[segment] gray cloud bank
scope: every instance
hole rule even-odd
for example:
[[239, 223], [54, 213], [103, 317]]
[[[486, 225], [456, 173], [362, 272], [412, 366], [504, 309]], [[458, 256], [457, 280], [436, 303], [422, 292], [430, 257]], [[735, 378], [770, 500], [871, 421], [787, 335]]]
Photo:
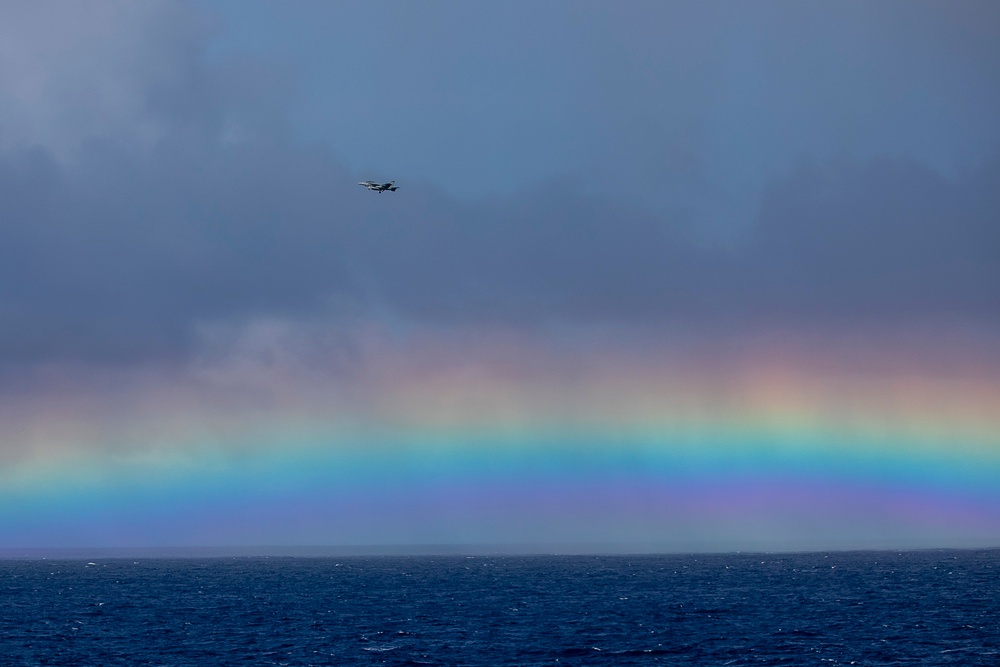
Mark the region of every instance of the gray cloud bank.
[[859, 324], [995, 320], [1000, 295], [1000, 160], [958, 181], [950, 181], [911, 161], [882, 159], [863, 164], [805, 165], [767, 192], [750, 235], [731, 248], [697, 245], [681, 226], [618, 201], [593, 198], [559, 182], [503, 200], [461, 205], [428, 187], [408, 183], [396, 194], [377, 195], [363, 190], [329, 152], [260, 142], [235, 147], [178, 140], [166, 141], [143, 156], [107, 146], [89, 147], [73, 166], [61, 166], [43, 149], [25, 150], [0, 159], [0, 348], [7, 360], [70, 356], [124, 358], [182, 352], [198, 322], [267, 316], [324, 317], [386, 309], [404, 318], [434, 323], [533, 323], [551, 321], [729, 326]]
[[[281, 110], [287, 87], [273, 71], [250, 61], [208, 62], [203, 53], [207, 29], [191, 30], [188, 10], [153, 4], [157, 12], [135, 19], [144, 31], [170, 17], [176, 29], [148, 47], [159, 67], [108, 74], [128, 93], [114, 113], [97, 114], [108, 101], [74, 100], [84, 112], [115, 120], [60, 134], [29, 122], [28, 110], [67, 110], [68, 101], [24, 83], [8, 87], [0, 129], [5, 140], [0, 159], [0, 358], [6, 364], [62, 359], [125, 361], [187, 354], [199, 324], [274, 316], [320, 320], [373, 312], [430, 324], [497, 323], [519, 326], [548, 322], [702, 326], [720, 329], [763, 326], [904, 326], [909, 323], [996, 323], [1000, 285], [1000, 154], [960, 177], [948, 178], [912, 159], [888, 156], [869, 160], [804, 161], [767, 190], [743, 238], [726, 245], [707, 244], [681, 222], [629, 203], [627, 191], [618, 197], [587, 194], [570, 179], [545, 182], [511, 196], [458, 202], [430, 183], [406, 182], [396, 194], [371, 194], [354, 183], [369, 174], [354, 174], [328, 148], [294, 143]], [[10, 141], [11, 128], [29, 128], [23, 141]]]

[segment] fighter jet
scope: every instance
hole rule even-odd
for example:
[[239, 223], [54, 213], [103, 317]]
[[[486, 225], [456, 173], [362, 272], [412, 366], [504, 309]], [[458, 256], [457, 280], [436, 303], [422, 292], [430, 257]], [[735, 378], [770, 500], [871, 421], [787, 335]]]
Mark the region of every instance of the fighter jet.
[[372, 191], [376, 191], [380, 193], [387, 191], [395, 191], [399, 187], [394, 185], [394, 181], [382, 184], [370, 180], [359, 182], [359, 185], [361, 185]]

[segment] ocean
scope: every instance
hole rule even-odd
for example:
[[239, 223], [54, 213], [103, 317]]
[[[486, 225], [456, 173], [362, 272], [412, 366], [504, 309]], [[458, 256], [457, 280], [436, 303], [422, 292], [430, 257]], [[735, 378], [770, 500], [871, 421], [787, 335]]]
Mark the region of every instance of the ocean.
[[936, 550], [907, 552], [602, 556], [411, 556], [282, 558], [0, 559], [0, 666], [121, 666], [336, 665], [534, 666], [571, 665], [1000, 665], [1000, 550]]

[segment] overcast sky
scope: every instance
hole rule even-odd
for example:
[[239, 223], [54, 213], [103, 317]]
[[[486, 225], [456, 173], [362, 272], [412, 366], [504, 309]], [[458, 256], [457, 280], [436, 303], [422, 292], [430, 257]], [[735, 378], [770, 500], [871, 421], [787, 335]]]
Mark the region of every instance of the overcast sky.
[[[844, 327], [950, 321], [995, 326], [1000, 290], [1000, 10], [994, 2], [766, 3], [715, 2], [299, 3], [204, 0], [193, 2], [5, 2], [0, 10], [0, 353], [6, 363], [61, 358], [126, 360], [185, 354], [199, 325], [273, 315], [307, 320], [363, 312], [401, 321], [536, 324], [542, 322], [735, 326], [771, 322]], [[398, 180], [399, 192], [377, 195], [355, 185], [365, 179]]]

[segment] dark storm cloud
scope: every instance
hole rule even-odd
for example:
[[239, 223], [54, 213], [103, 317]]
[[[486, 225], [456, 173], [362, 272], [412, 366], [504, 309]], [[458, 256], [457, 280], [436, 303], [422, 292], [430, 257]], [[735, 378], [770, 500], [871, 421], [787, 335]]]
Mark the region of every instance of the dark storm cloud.
[[440, 323], [566, 321], [708, 324], [867, 322], [890, 322], [953, 317], [971, 320], [994, 316], [1000, 293], [998, 162], [954, 183], [911, 161], [883, 159], [863, 164], [805, 165], [768, 192], [751, 235], [735, 248], [703, 247], [665, 217], [579, 193], [572, 184], [557, 183], [502, 200], [469, 205], [413, 183], [392, 194], [377, 195], [359, 188], [329, 152], [263, 142], [233, 145], [199, 143], [187, 137], [166, 142], [142, 155], [93, 145], [73, 168], [60, 166], [42, 148], [9, 155], [0, 162], [0, 278], [2, 282], [2, 346], [7, 360], [67, 356], [126, 358], [182, 352], [198, 322], [276, 315], [298, 317], [337, 315], [336, 303], [363, 310], [385, 308], [411, 319]]
[[1000, 200], [1000, 159], [955, 182], [913, 161], [884, 158], [862, 163], [805, 164], [767, 192], [750, 234], [734, 247], [707, 247], [692, 240], [690, 230], [666, 217], [631, 208], [617, 201], [585, 196], [569, 185], [554, 184], [490, 206], [401, 215], [390, 233], [365, 254], [378, 270], [380, 285], [393, 306], [417, 317], [465, 318], [470, 317], [539, 318], [704, 325], [901, 323], [952, 318], [969, 321], [994, 318], [1000, 297]]
[[1000, 297], [1000, 212], [1000, 160], [995, 158], [980, 170], [954, 183], [913, 161], [882, 158], [863, 164], [805, 165], [765, 196], [752, 240], [745, 249], [760, 308], [787, 317], [881, 320], [955, 317], [971, 319], [995, 317]]
[[669, 312], [687, 315], [698, 310], [712, 270], [722, 268], [713, 253], [690, 244], [681, 228], [660, 217], [613, 201], [585, 195], [571, 184], [551, 183], [543, 187], [492, 203], [459, 208], [445, 201], [439, 210], [409, 211], [393, 221], [393, 231], [363, 253], [378, 270], [380, 288], [392, 305], [412, 317], [442, 319], [454, 322], [473, 320], [528, 322], [549, 319], [642, 320]]
[[331, 160], [264, 146], [219, 149], [170, 141], [143, 157], [99, 146], [85, 151], [78, 166], [63, 169], [40, 148], [8, 157], [0, 167], [3, 291], [4, 349], [7, 355], [66, 353], [125, 355], [181, 346], [196, 320], [270, 311], [295, 311], [310, 307], [344, 280], [344, 267], [333, 251], [336, 212], [328, 184], [347, 181]]

